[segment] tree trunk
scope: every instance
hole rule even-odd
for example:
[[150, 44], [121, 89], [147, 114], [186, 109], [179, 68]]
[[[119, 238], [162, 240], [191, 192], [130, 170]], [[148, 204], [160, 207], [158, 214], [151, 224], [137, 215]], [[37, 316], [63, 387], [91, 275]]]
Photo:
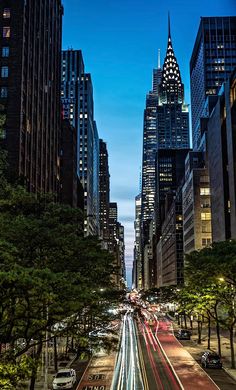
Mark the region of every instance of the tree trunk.
[[214, 308], [215, 315], [216, 325], [217, 343], [218, 341], [218, 353], [221, 358], [221, 343], [220, 332], [220, 328], [218, 318], [217, 307], [217, 303]]
[[231, 368], [234, 369], [235, 369], [235, 359], [234, 342], [234, 328], [233, 324], [230, 328], [230, 342], [231, 358]]
[[211, 347], [211, 319], [209, 314], [208, 317], [208, 341], [207, 346], [208, 344], [207, 348], [210, 349]]
[[185, 329], [187, 329], [187, 321], [186, 314], [184, 311], [184, 321]]
[[180, 320], [180, 325], [182, 329], [183, 327], [183, 316], [181, 313], [180, 317], [181, 315]]
[[34, 390], [35, 388], [35, 384], [37, 376], [37, 372], [39, 363], [40, 356], [42, 351], [42, 348], [43, 344], [41, 340], [38, 346], [37, 345], [37, 349], [35, 357], [35, 364], [32, 370], [30, 385], [30, 386], [29, 390]]
[[190, 327], [192, 331], [193, 329], [193, 321], [191, 316], [189, 317], [190, 321]]
[[66, 349], [65, 354], [67, 355], [68, 354], [69, 344], [69, 335], [67, 331], [66, 344]]
[[58, 360], [57, 345], [57, 338], [55, 335], [53, 339], [54, 339], [54, 368], [57, 373], [58, 370]]
[[201, 321], [200, 316], [198, 316], [198, 322], [197, 320], [198, 324], [198, 339], [197, 343], [200, 344], [201, 344], [202, 340], [201, 335], [202, 337], [202, 319]]

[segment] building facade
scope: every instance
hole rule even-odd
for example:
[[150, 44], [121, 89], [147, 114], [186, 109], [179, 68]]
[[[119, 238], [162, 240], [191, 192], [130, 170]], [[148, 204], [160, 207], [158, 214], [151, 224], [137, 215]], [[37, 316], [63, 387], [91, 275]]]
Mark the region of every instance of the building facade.
[[161, 284], [162, 286], [173, 285], [182, 285], [184, 281], [184, 264], [183, 241], [183, 230], [182, 195], [182, 187], [181, 185], [173, 195], [166, 199], [166, 206], [165, 219], [162, 224], [161, 255], [161, 273], [162, 271]]
[[191, 251], [201, 249], [211, 244], [212, 241], [211, 214], [210, 185], [208, 171], [205, 165], [205, 155], [201, 152], [189, 152], [185, 162], [185, 182], [182, 190], [183, 224], [183, 239], [184, 253], [190, 253]]
[[207, 133], [207, 142], [209, 173], [210, 178], [211, 198], [212, 224], [212, 241], [223, 241], [231, 238], [236, 239], [236, 72], [235, 70], [230, 79], [222, 86], [214, 109], [209, 119]]
[[229, 17], [202, 17], [200, 24], [191, 58], [190, 67], [191, 97], [193, 145], [194, 150], [199, 150], [201, 143], [202, 132], [200, 119], [205, 116], [204, 110], [205, 102], [207, 96], [217, 95], [222, 84], [230, 75], [236, 65], [236, 16]]
[[99, 211], [100, 217], [99, 215], [100, 223], [100, 236], [104, 243], [104, 244], [108, 249], [109, 237], [110, 237], [109, 232], [109, 214], [110, 192], [110, 179], [108, 159], [107, 145], [101, 138], [99, 141], [99, 196], [100, 204]]
[[157, 207], [158, 211], [157, 216], [157, 224], [161, 231], [161, 226], [165, 218], [166, 214], [166, 196], [174, 194], [181, 182], [184, 176], [185, 170], [185, 159], [188, 153], [189, 149], [159, 149], [157, 156]]
[[[179, 66], [173, 49], [169, 20], [167, 48], [162, 71], [160, 68], [159, 77], [154, 76], [155, 83], [153, 90], [148, 96], [144, 118], [143, 164], [142, 179], [142, 223], [141, 227], [142, 245], [142, 276], [145, 286], [155, 287], [159, 277], [157, 269], [158, 260], [157, 255], [160, 251], [158, 245], [161, 235], [161, 226], [165, 218], [165, 198], [169, 192], [175, 191], [179, 185], [184, 174], [184, 164], [185, 158], [189, 149], [189, 115], [188, 108], [184, 101], [184, 86], [182, 82]], [[147, 273], [149, 278], [147, 283], [145, 280]]]
[[21, 178], [23, 183], [30, 192], [51, 192], [55, 194], [59, 193], [60, 166], [59, 149], [59, 143], [61, 127], [60, 86], [60, 66], [62, 21], [63, 9], [61, 0], [46, 0], [42, 2], [26, 1], [2, 0], [0, 4], [0, 44], [1, 48], [0, 63], [0, 116], [4, 119], [3, 130], [1, 134], [1, 145], [8, 151], [8, 158], [9, 176], [12, 181]]
[[142, 252], [141, 231], [141, 207], [142, 201], [141, 194], [140, 194], [135, 197], [135, 220], [134, 225], [135, 233], [134, 254], [134, 263], [133, 282], [133, 286], [138, 289], [142, 289]]
[[83, 198], [83, 192], [82, 187], [77, 174], [77, 142], [76, 131], [74, 127], [70, 125], [69, 121], [63, 119], [62, 125], [60, 145], [60, 199], [61, 203], [68, 204], [72, 207], [76, 208], [81, 206], [81, 198]]
[[84, 228], [85, 235], [99, 235], [99, 140], [97, 128], [94, 118], [93, 85], [92, 84], [91, 75], [84, 72], [84, 65], [81, 51], [72, 50], [62, 51], [61, 69], [62, 73], [61, 90], [61, 98], [63, 106], [63, 112], [64, 118], [69, 120], [71, 124], [75, 127], [77, 136], [77, 173], [84, 190], [84, 211], [85, 215]]

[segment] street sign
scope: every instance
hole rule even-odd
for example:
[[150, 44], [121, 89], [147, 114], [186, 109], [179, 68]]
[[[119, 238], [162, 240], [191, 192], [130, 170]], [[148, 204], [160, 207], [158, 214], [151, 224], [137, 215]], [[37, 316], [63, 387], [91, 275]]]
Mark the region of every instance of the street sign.
[[102, 385], [87, 385], [89, 386], [84, 386], [82, 390], [106, 390], [106, 386]]
[[103, 374], [90, 374], [92, 375], [88, 375], [88, 379], [89, 381], [93, 381], [104, 380], [106, 376]]

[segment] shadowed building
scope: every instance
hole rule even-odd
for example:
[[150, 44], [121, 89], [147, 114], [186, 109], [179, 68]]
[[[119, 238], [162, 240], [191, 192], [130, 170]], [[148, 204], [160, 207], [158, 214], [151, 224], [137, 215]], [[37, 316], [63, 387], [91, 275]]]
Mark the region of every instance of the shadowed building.
[[94, 118], [93, 88], [90, 74], [84, 72], [84, 65], [81, 50], [71, 50], [62, 51], [61, 68], [62, 72], [61, 93], [61, 98], [63, 106], [63, 114], [64, 118], [69, 120], [71, 125], [75, 127], [76, 131], [77, 145], [77, 174], [83, 187], [84, 193], [84, 211], [85, 215], [84, 228], [85, 235], [99, 235], [99, 141], [97, 127]]
[[183, 231], [184, 253], [190, 253], [191, 251], [201, 249], [212, 243], [211, 224], [211, 211], [210, 190], [209, 175], [205, 165], [205, 157], [203, 152], [189, 152], [185, 162], [185, 182], [182, 191], [183, 215]]
[[204, 110], [206, 97], [217, 95], [222, 84], [230, 75], [236, 65], [236, 16], [228, 17], [202, 17], [195, 42], [190, 64], [191, 99], [192, 117], [193, 149], [198, 150], [201, 146], [201, 139], [204, 132], [201, 127], [201, 117], [207, 116], [205, 109]]
[[0, 114], [4, 121], [3, 130], [1, 134], [1, 143], [6, 149], [8, 153], [9, 173], [10, 178], [14, 180], [20, 177], [30, 192], [36, 191], [59, 193], [60, 166], [59, 151], [59, 143], [61, 127], [60, 82], [61, 40], [63, 7], [60, 0], [31, 1], [19, 0], [0, 0], [0, 44], [1, 48], [0, 63]]
[[108, 160], [108, 156], [107, 145], [101, 138], [99, 141], [99, 192], [100, 206], [99, 210], [100, 218], [99, 216], [100, 222], [100, 236], [103, 241], [106, 248], [108, 247], [109, 239], [110, 236], [109, 231], [109, 214], [110, 192], [110, 178]]
[[71, 207], [83, 209], [84, 205], [83, 192], [83, 188], [78, 177], [77, 172], [77, 140], [76, 131], [74, 127], [70, 125], [69, 120], [63, 120], [62, 123], [61, 139], [60, 144], [60, 202], [65, 204], [69, 204]]
[[142, 263], [141, 232], [141, 194], [140, 194], [135, 197], [135, 220], [134, 224], [135, 232], [134, 255], [134, 265], [133, 280], [133, 284], [135, 288], [141, 289], [142, 287]]
[[211, 193], [212, 221], [212, 237], [213, 241], [220, 241], [233, 238], [236, 239], [236, 69], [231, 77], [222, 87], [219, 93], [218, 99], [214, 109], [209, 119], [207, 132], [209, 169]]

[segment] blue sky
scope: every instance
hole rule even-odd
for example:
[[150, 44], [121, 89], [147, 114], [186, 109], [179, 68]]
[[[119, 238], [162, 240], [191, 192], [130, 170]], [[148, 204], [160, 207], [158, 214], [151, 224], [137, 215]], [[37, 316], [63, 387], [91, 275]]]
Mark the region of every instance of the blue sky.
[[100, 138], [107, 142], [111, 180], [111, 201], [118, 202], [119, 221], [125, 225], [126, 257], [128, 279], [130, 280], [130, 271], [132, 266], [134, 233], [133, 227], [134, 215], [134, 199], [139, 191], [139, 175], [142, 159], [143, 112], [145, 105], [145, 96], [151, 87], [153, 67], [156, 67], [158, 47], [161, 49], [161, 63], [163, 63], [167, 42], [167, 19], [169, 10], [171, 19], [171, 31], [174, 50], [179, 64], [182, 77], [185, 87], [185, 101], [190, 104], [189, 75], [189, 62], [200, 20], [200, 16], [227, 16], [236, 14], [236, 0], [108, 0], [63, 0], [64, 7], [63, 30], [63, 48], [82, 49], [86, 72], [91, 73], [93, 82], [95, 115]]

